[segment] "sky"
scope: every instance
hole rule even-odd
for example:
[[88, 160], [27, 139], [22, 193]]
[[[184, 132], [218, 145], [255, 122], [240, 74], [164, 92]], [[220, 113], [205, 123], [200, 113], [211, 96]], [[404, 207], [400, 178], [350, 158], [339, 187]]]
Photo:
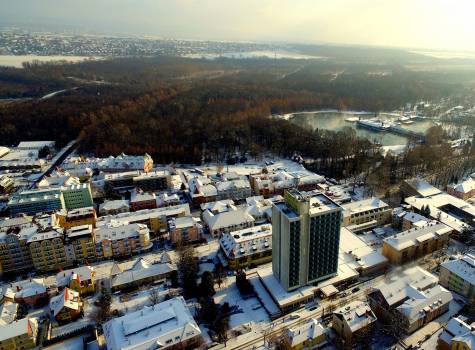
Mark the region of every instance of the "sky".
[[37, 25], [58, 28], [66, 27], [92, 33], [106, 33], [152, 35], [167, 38], [199, 39], [241, 41], [271, 41], [305, 43], [327, 43], [390, 46], [413, 48], [475, 51], [475, 0], [0, 0], [0, 25]]

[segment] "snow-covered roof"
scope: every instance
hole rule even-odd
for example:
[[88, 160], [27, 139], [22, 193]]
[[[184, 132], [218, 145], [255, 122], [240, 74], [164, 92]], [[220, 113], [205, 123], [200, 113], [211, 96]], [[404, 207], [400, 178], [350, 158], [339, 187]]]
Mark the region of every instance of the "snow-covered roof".
[[18, 144], [17, 148], [22, 149], [41, 149], [44, 147], [54, 147], [55, 143], [54, 141], [23, 141]]
[[442, 192], [441, 191], [435, 187], [433, 186], [425, 180], [421, 178], [415, 178], [410, 180], [406, 180], [406, 183], [415, 190], [422, 196], [424, 197], [433, 196], [438, 194]]
[[158, 263], [152, 264], [144, 259], [140, 258], [128, 269], [116, 275], [112, 280], [112, 287], [116, 287], [149, 278], [157, 276], [161, 276], [170, 272], [177, 269], [174, 265], [170, 263]]
[[65, 288], [60, 294], [51, 298], [49, 306], [53, 314], [53, 316], [57, 316], [60, 311], [64, 308], [75, 310], [80, 310], [81, 304], [79, 297], [79, 293], [69, 288]]
[[56, 286], [61, 287], [68, 286], [73, 279], [77, 279], [80, 281], [90, 281], [93, 277], [94, 272], [94, 268], [90, 266], [82, 266], [77, 268], [67, 270], [60, 272], [56, 275]]
[[255, 221], [253, 217], [247, 213], [246, 209], [237, 209], [237, 210], [225, 212], [214, 214], [207, 210], [203, 214], [203, 219], [208, 226], [212, 231], [221, 229], [240, 225], [244, 223], [252, 223]]
[[34, 318], [25, 318], [18, 320], [6, 325], [0, 327], [0, 342], [26, 334], [30, 334], [31, 333], [36, 335], [38, 327], [38, 321]]
[[428, 206], [430, 210], [430, 217], [443, 223], [457, 231], [460, 232], [469, 225], [461, 220], [458, 216], [453, 215], [443, 210], [444, 206], [452, 206], [458, 209], [469, 217], [475, 217], [475, 207], [465, 201], [445, 193], [442, 193], [437, 195], [421, 198], [414, 196], [405, 198], [405, 202], [420, 211], [423, 206]]
[[389, 208], [388, 204], [381, 200], [374, 197], [373, 197], [359, 201], [347, 203], [341, 205], [344, 210], [343, 215], [348, 216], [359, 213], [363, 213], [369, 211], [377, 209], [385, 208]]
[[156, 195], [153, 193], [144, 192], [138, 191], [133, 191], [131, 195], [130, 203], [136, 202], [147, 201], [156, 201]]
[[188, 203], [159, 208], [140, 210], [138, 211], [121, 213], [114, 215], [103, 216], [98, 218], [96, 224], [97, 227], [103, 226], [107, 225], [111, 223], [117, 223], [144, 222], [152, 218], [158, 218], [174, 216], [183, 215], [190, 215], [190, 209]]
[[420, 244], [425, 241], [435, 239], [442, 236], [447, 235], [453, 230], [451, 228], [441, 223], [433, 222], [425, 226], [412, 228], [384, 239], [384, 243], [388, 244], [395, 249], [400, 251], [412, 246]]
[[219, 241], [222, 249], [229, 258], [236, 258], [246, 256], [265, 251], [270, 251], [272, 248], [272, 226], [268, 224], [257, 226], [223, 234]]
[[299, 345], [306, 341], [315, 339], [326, 333], [325, 332], [325, 329], [319, 321], [315, 318], [311, 318], [310, 320], [301, 325], [294, 326], [288, 329], [288, 334], [290, 338], [292, 347]]
[[125, 200], [108, 200], [110, 201], [106, 201], [100, 205], [99, 210], [100, 212], [107, 211], [118, 210], [124, 208], [129, 208], [129, 201]]
[[449, 260], [440, 264], [441, 268], [447, 269], [447, 270], [461, 278], [463, 280], [474, 286], [475, 286], [475, 256], [468, 254], [469, 255], [461, 256], [454, 260]]
[[25, 298], [40, 294], [46, 293], [46, 286], [43, 278], [37, 278], [35, 279], [25, 280], [9, 284], [4, 292], [5, 297], [10, 299], [19, 298]]
[[353, 333], [375, 322], [376, 318], [368, 303], [363, 301], [354, 301], [334, 311], [334, 314], [339, 315], [344, 319], [346, 323]]
[[149, 230], [147, 226], [143, 224], [131, 223], [133, 224], [123, 223], [111, 223], [96, 229], [95, 233], [95, 237], [96, 243], [100, 243], [104, 240], [108, 240], [112, 241], [135, 237], [137, 237], [141, 234], [148, 234]]
[[457, 192], [461, 193], [466, 194], [470, 192], [475, 190], [475, 180], [470, 177], [466, 180], [454, 186], [454, 190]]
[[237, 209], [234, 205], [234, 201], [231, 199], [226, 199], [224, 200], [217, 201], [213, 202], [203, 203], [200, 206], [200, 207], [202, 211], [208, 210], [214, 213], [218, 213]]
[[201, 335], [201, 331], [187, 307], [182, 297], [177, 297], [149, 307], [147, 306], [139, 310], [111, 320], [104, 324], [103, 327], [108, 350], [145, 350], [153, 347], [164, 348], [173, 346], [187, 340]]
[[420, 291], [427, 290], [437, 285], [438, 278], [428, 272], [420, 267], [416, 266], [405, 270], [401, 275], [394, 275], [390, 277], [390, 281], [385, 281], [379, 284], [377, 287], [388, 304], [390, 306], [398, 304], [410, 298], [414, 295], [419, 295]]
[[412, 323], [421, 318], [424, 318], [426, 314], [447, 304], [453, 299], [451, 292], [439, 285], [437, 285], [428, 289], [421, 291], [417, 289], [409, 287], [406, 289], [407, 293], [407, 297], [404, 302], [404, 303], [396, 308], [407, 317], [410, 321]]
[[12, 323], [15, 319], [16, 318], [19, 304], [17, 303], [8, 303], [8, 302], [0, 305], [0, 326], [3, 326]]
[[181, 217], [173, 218], [170, 223], [170, 229], [174, 228], [175, 229], [182, 229], [195, 226], [197, 224], [196, 223], [195, 219], [191, 216], [185, 216]]
[[475, 323], [469, 324], [467, 322], [467, 318], [463, 316], [458, 316], [450, 319], [441, 335], [440, 334], [440, 339], [442, 340], [450, 346], [452, 342], [453, 338], [466, 335], [468, 333], [472, 333], [475, 326]]

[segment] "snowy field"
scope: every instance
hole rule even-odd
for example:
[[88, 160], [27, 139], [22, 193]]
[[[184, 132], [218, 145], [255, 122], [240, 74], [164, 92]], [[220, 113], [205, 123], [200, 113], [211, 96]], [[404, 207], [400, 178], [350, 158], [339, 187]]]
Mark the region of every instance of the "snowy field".
[[218, 290], [214, 296], [215, 303], [221, 303], [228, 302], [231, 307], [236, 306], [243, 311], [230, 316], [230, 327], [233, 329], [240, 326], [252, 325], [253, 330], [256, 325], [261, 325], [269, 322], [269, 318], [265, 310], [258, 299], [254, 297], [246, 299], [243, 299], [236, 286], [234, 277], [229, 277], [226, 282], [226, 284], [223, 289]]

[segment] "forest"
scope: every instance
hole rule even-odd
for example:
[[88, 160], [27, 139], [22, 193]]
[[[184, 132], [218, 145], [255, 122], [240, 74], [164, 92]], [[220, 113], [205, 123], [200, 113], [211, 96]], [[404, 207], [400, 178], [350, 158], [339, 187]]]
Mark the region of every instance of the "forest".
[[[150, 153], [158, 163], [172, 163], [233, 162], [243, 157], [259, 158], [266, 152], [288, 157], [297, 154], [315, 161], [319, 170], [337, 177], [359, 172], [366, 166], [380, 160], [378, 146], [365, 139], [359, 139], [351, 129], [338, 132], [307, 130], [271, 115], [288, 112], [332, 108], [343, 110], [391, 110], [411, 101], [423, 99], [437, 99], [445, 96], [466, 93], [475, 74], [456, 70], [444, 71], [413, 71], [401, 65], [386, 63], [380, 64], [335, 62], [315, 60], [269, 60], [263, 59], [235, 60], [229, 59], [199, 60], [171, 57], [125, 58], [58, 65], [58, 64], [25, 63], [23, 69], [0, 68], [0, 98], [16, 98], [0, 105], [0, 138], [2, 145], [13, 145], [22, 140], [54, 139], [60, 145], [78, 137], [82, 151], [102, 156], [121, 153]], [[39, 97], [58, 89], [65, 91], [52, 98], [43, 99]]]

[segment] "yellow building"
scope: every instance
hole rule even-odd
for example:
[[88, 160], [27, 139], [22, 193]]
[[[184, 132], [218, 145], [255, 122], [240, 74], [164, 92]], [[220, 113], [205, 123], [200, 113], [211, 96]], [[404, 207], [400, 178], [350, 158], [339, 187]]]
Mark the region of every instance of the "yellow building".
[[15, 274], [21, 271], [31, 270], [33, 266], [29, 248], [27, 243], [29, 238], [37, 232], [37, 226], [33, 224], [29, 224], [28, 226], [18, 227], [13, 227], [4, 232], [0, 232], [0, 259], [1, 273], [6, 273]]
[[352, 231], [358, 231], [360, 227], [363, 229], [369, 229], [373, 227], [389, 223], [392, 217], [392, 211], [389, 205], [380, 199], [372, 197], [364, 200], [343, 204], [341, 205], [343, 209], [343, 226], [347, 226]]
[[80, 295], [85, 295], [89, 294], [94, 293], [95, 289], [95, 272], [93, 267], [89, 266], [83, 266], [78, 268], [67, 270], [60, 272], [56, 275], [56, 283], [57, 287], [61, 289], [67, 287], [75, 291], [79, 292]]
[[34, 267], [39, 271], [51, 271], [63, 268], [72, 265], [72, 261], [66, 257], [66, 251], [63, 239], [63, 235], [59, 230], [53, 229], [49, 229], [48, 231], [42, 232], [38, 232], [31, 237], [28, 242]]
[[384, 239], [383, 244], [382, 253], [391, 263], [398, 264], [419, 258], [442, 248], [448, 243], [449, 237], [452, 230], [450, 227], [440, 223], [429, 223], [429, 225], [418, 228], [414, 228]]
[[0, 350], [10, 350], [31, 349], [35, 347], [37, 339], [38, 331], [38, 323], [36, 319], [32, 318], [24, 318], [19, 320], [3, 326], [0, 326]]
[[66, 231], [65, 238], [67, 244], [70, 249], [72, 255], [75, 255], [72, 259], [82, 264], [96, 260], [96, 254], [94, 236], [94, 230], [92, 225], [83, 225], [74, 227]]
[[103, 258], [108, 259], [114, 257], [122, 257], [145, 252], [151, 249], [153, 245], [150, 239], [149, 230], [147, 226], [143, 224], [112, 223], [106, 226], [98, 228], [95, 233], [96, 256], [99, 258]]
[[93, 207], [87, 207], [68, 211], [64, 210], [59, 211], [53, 214], [52, 221], [53, 226], [58, 226], [67, 229], [74, 227], [85, 225], [91, 225], [95, 228], [97, 218], [95, 210]]
[[135, 212], [127, 212], [114, 215], [103, 216], [99, 217], [96, 223], [97, 227], [106, 226], [113, 222], [117, 224], [121, 223], [122, 224], [128, 223], [129, 224], [142, 224], [147, 225], [151, 232], [156, 234], [165, 233], [168, 231], [167, 221], [170, 219], [190, 215], [190, 211], [188, 203], [178, 205], [160, 208], [140, 210]]

